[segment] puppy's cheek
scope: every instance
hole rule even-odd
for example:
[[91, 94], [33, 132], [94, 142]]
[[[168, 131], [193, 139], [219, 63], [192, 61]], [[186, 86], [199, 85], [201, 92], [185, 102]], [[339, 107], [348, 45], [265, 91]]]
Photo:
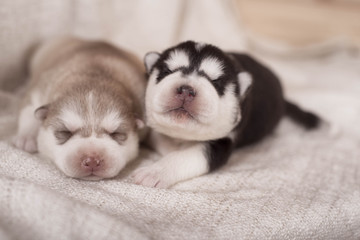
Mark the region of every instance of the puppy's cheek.
[[54, 135], [50, 129], [40, 129], [39, 136], [38, 135], [39, 150], [40, 154], [51, 160], [57, 167], [57, 168], [67, 176], [72, 177], [80, 177], [83, 175], [80, 168], [80, 162], [78, 154], [80, 153], [79, 149], [84, 145], [81, 139], [70, 139], [65, 143], [59, 145]]
[[[106, 159], [106, 167], [102, 170], [101, 175], [107, 178], [113, 177], [119, 174], [125, 167], [128, 163], [136, 158], [138, 154], [139, 148], [139, 143], [138, 136], [134, 133], [130, 133], [127, 140], [125, 141], [123, 145], [119, 145], [119, 144], [113, 141], [109, 141], [107, 140], [103, 141], [104, 156]], [[100, 145], [102, 144], [97, 144]]]
[[199, 97], [196, 108], [198, 115], [198, 119], [201, 124], [207, 124], [214, 121], [214, 119], [216, 119], [219, 114], [218, 107], [219, 109], [219, 104], [217, 98], [218, 98], [217, 94], [216, 96], [212, 96], [211, 94], [207, 95], [209, 96]]
[[[80, 173], [79, 168], [78, 168], [74, 166], [75, 162], [74, 162], [72, 157], [69, 157], [69, 155], [64, 155], [66, 156], [58, 156], [54, 157], [54, 162], [59, 169], [67, 176], [77, 178], [75, 177], [80, 177], [79, 174]], [[70, 163], [72, 162], [73, 164]]]
[[[49, 128], [45, 129], [46, 128], [41, 127], [39, 131], [38, 138], [37, 138], [39, 153], [47, 158], [48, 158], [53, 161], [57, 166], [59, 161], [60, 162], [56, 156], [58, 156], [61, 154], [61, 149], [59, 149], [58, 145], [54, 136], [52, 132]], [[62, 152], [63, 156], [65, 152]]]
[[145, 99], [145, 110], [146, 120], [147, 124], [152, 121], [153, 121], [153, 115], [159, 110], [156, 110], [156, 105], [154, 102], [154, 95], [157, 93], [153, 90], [154, 88], [155, 87], [151, 84], [153, 83], [149, 83], [146, 94]]
[[72, 166], [69, 166], [69, 153], [71, 156], [71, 149], [66, 145], [58, 145], [54, 136], [51, 130], [47, 129], [41, 128], [39, 132], [38, 139], [39, 153], [43, 156], [51, 160], [56, 166], [61, 171], [66, 175], [71, 177], [75, 177], [76, 174]]
[[126, 159], [125, 159], [122, 157], [124, 152], [120, 151], [116, 151], [110, 155], [107, 155], [106, 165], [99, 174], [101, 176], [104, 178], [111, 178], [117, 176], [125, 167], [127, 163]]
[[147, 89], [146, 98], [146, 108], [150, 110], [157, 113], [160, 113], [164, 111], [164, 108], [167, 103], [169, 98], [171, 98], [170, 91], [167, 89], [171, 87], [165, 82], [161, 82], [157, 84], [153, 83], [150, 83]]
[[59, 145], [57, 148], [58, 155], [57, 153], [54, 157], [54, 161], [55, 163], [62, 172], [67, 176], [76, 178], [84, 175], [81, 169], [81, 156], [83, 152], [80, 148], [85, 146], [84, 145], [81, 140], [69, 140], [69, 142], [63, 145]]
[[198, 97], [198, 103], [197, 101], [199, 112], [199, 119], [201, 123], [206, 124], [213, 121], [217, 116], [219, 113], [219, 103], [220, 99], [218, 94], [214, 88], [207, 80], [201, 79], [202, 80], [196, 88], [199, 92]]
[[157, 71], [153, 71], [156, 72], [150, 76], [149, 83], [146, 90], [146, 106], [147, 110], [153, 111], [157, 113], [162, 113], [168, 104], [169, 99], [173, 98], [176, 93], [176, 88], [182, 85], [188, 84], [186, 79], [181, 76], [180, 72], [174, 73], [166, 77], [157, 83], [156, 79], [157, 75]]
[[104, 140], [104, 145], [106, 144], [105, 148], [103, 149], [105, 150], [103, 155], [105, 163], [104, 162], [104, 167], [99, 174], [101, 176], [105, 178], [110, 178], [116, 176], [125, 166], [127, 162], [125, 157], [124, 156], [124, 147], [120, 146], [116, 143], [107, 143]]
[[152, 110], [158, 113], [162, 113], [168, 109], [171, 104], [171, 103], [174, 99], [174, 94], [172, 94], [170, 90], [168, 91], [162, 91], [155, 94], [153, 99], [152, 102]]
[[[138, 156], [139, 148], [139, 139], [137, 134], [135, 133], [130, 133], [127, 140], [122, 147], [118, 151], [117, 157], [118, 161], [127, 163], [133, 160]], [[120, 155], [120, 159], [119, 157]]]
[[[154, 95], [157, 93], [156, 75], [158, 74], [154, 73], [150, 76], [150, 77], [146, 90], [145, 96], [146, 100], [146, 103], [147, 107], [151, 107], [153, 104]], [[156, 73], [156, 70], [155, 71]]]
[[152, 96], [149, 101], [149, 105], [148, 106], [150, 110], [156, 113], [160, 113], [164, 111], [164, 106], [167, 102], [165, 96], [165, 94], [161, 92], [155, 92]]

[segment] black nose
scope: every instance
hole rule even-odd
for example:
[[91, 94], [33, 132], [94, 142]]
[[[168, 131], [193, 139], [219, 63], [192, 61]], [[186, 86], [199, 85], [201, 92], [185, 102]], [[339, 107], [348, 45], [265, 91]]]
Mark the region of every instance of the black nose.
[[192, 87], [187, 85], [184, 85], [177, 88], [177, 94], [182, 95], [186, 97], [188, 96], [189, 97], [194, 97], [196, 96], [196, 92], [195, 91]]

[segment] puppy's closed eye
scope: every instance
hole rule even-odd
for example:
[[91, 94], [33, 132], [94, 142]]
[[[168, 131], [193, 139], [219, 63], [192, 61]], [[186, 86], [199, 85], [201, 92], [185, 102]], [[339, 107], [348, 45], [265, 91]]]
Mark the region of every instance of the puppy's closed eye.
[[127, 139], [127, 134], [123, 132], [112, 132], [114, 133], [109, 133], [109, 136], [114, 140], [120, 144], [124, 143]]
[[67, 130], [58, 130], [54, 132], [54, 134], [57, 140], [57, 142], [59, 145], [63, 144], [69, 140], [73, 135], [73, 133], [71, 131]]
[[162, 69], [162, 73], [168, 75], [168, 74], [172, 74], [174, 71], [175, 70], [171, 70], [167, 67], [165, 67]]

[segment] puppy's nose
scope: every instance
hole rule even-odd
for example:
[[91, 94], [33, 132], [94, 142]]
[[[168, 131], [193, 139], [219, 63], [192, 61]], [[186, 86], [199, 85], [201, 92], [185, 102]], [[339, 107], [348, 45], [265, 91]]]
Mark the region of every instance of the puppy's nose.
[[191, 100], [196, 96], [196, 92], [191, 86], [185, 85], [183, 85], [178, 88], [177, 89], [177, 95], [186, 100]]
[[87, 170], [94, 170], [98, 169], [101, 165], [102, 164], [102, 160], [100, 158], [96, 157], [87, 156], [83, 158], [82, 157], [81, 167]]

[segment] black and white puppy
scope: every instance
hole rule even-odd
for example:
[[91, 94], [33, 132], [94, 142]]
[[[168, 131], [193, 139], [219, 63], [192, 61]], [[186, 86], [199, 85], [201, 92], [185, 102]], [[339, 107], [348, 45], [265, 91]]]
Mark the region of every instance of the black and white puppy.
[[166, 50], [161, 54], [153, 52], [149, 53], [145, 56], [145, 64], [149, 77], [145, 100], [147, 124], [153, 129], [149, 143], [164, 157], [150, 166], [141, 168], [134, 173], [134, 183], [153, 187], [166, 188], [178, 182], [205, 174], [218, 168], [225, 164], [234, 149], [259, 141], [271, 132], [285, 113], [308, 128], [315, 128], [319, 123], [319, 118], [313, 114], [302, 110], [295, 105], [285, 100], [279, 80], [270, 70], [246, 54], [232, 53], [226, 53], [212, 45], [187, 41]]

